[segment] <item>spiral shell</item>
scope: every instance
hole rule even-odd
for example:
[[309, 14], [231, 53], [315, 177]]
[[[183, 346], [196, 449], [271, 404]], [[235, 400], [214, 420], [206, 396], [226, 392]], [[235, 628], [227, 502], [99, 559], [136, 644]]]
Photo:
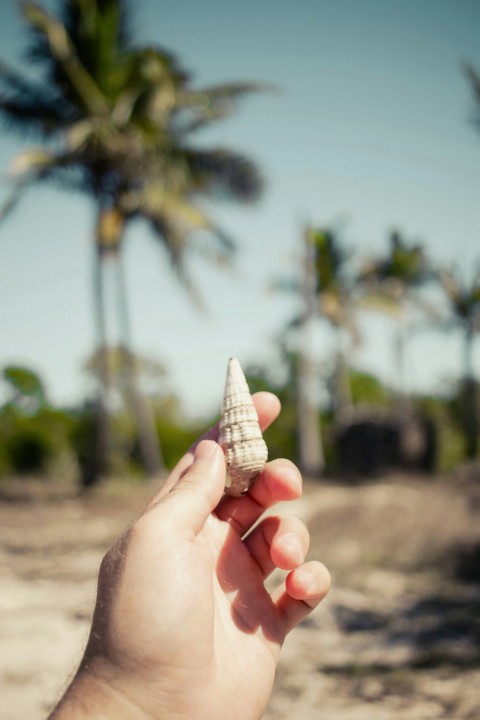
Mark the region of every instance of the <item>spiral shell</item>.
[[238, 361], [234, 358], [230, 358], [228, 366], [219, 430], [219, 437], [218, 441], [225, 453], [227, 464], [226, 493], [233, 496], [241, 496], [247, 492], [253, 480], [264, 467], [268, 456], [268, 450], [259, 425], [258, 416], [244, 374]]

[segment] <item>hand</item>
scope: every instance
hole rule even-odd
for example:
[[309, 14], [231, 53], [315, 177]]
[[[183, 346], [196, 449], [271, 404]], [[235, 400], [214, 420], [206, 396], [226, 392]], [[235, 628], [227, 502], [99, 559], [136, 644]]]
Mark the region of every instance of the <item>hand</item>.
[[[222, 497], [225, 477], [225, 459], [220, 447], [213, 441], [219, 429], [214, 428], [183, 457], [143, 514], [107, 552], [100, 570], [97, 601], [89, 641], [79, 672], [51, 719], [61, 720], [86, 718], [145, 719], [184, 718], [190, 720], [255, 720], [261, 717], [270, 694], [281, 646], [288, 632], [312, 611], [328, 591], [330, 580], [327, 569], [318, 562], [304, 562], [309, 540], [307, 529], [298, 518], [269, 516], [259, 521], [265, 510], [279, 501], [292, 500], [301, 495], [301, 475], [288, 460], [273, 460], [257, 478], [245, 498]], [[280, 407], [276, 396], [259, 392], [254, 398], [262, 428], [268, 426], [278, 414]], [[269, 593], [263, 583], [276, 567], [290, 571], [285, 582]]]

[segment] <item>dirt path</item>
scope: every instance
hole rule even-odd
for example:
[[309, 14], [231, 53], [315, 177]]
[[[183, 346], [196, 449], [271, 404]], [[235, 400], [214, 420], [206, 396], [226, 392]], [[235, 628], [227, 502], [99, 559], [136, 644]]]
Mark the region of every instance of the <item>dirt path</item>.
[[[468, 482], [458, 483], [398, 478], [356, 487], [308, 485], [295, 511], [308, 521], [312, 537], [311, 556], [323, 559], [333, 572], [334, 584], [330, 597], [321, 608], [289, 637], [283, 651], [274, 691], [264, 720], [387, 720], [441, 718], [452, 720], [476, 720], [480, 719], [480, 487]], [[0, 502], [0, 717], [4, 720], [42, 719], [60, 694], [82, 653], [93, 607], [97, 569], [105, 549], [143, 505], [147, 491], [128, 492], [112, 501], [107, 493], [86, 501], [73, 498], [31, 497]]]

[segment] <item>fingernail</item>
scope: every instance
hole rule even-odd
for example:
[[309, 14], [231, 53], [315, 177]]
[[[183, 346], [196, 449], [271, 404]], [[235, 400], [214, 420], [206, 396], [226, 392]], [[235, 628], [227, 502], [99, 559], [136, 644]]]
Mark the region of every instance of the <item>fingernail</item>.
[[300, 540], [298, 536], [292, 533], [285, 535], [281, 537], [280, 542], [292, 552], [298, 559], [303, 560], [303, 548]]
[[306, 591], [311, 591], [316, 583], [315, 578], [313, 574], [307, 570], [296, 570], [296, 581], [300, 583]]
[[205, 460], [213, 458], [217, 451], [219, 446], [216, 442], [209, 440], [204, 440], [199, 443], [195, 449], [194, 456], [194, 460]]

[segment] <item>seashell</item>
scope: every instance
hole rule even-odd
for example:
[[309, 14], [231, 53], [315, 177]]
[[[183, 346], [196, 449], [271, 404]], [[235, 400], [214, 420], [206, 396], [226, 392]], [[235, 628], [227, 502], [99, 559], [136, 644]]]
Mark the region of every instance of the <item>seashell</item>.
[[226, 493], [233, 496], [241, 496], [247, 492], [253, 480], [263, 469], [266, 463], [268, 455], [268, 450], [261, 431], [256, 410], [242, 368], [236, 358], [230, 358], [228, 366], [219, 430], [219, 442], [225, 454], [227, 464]]

